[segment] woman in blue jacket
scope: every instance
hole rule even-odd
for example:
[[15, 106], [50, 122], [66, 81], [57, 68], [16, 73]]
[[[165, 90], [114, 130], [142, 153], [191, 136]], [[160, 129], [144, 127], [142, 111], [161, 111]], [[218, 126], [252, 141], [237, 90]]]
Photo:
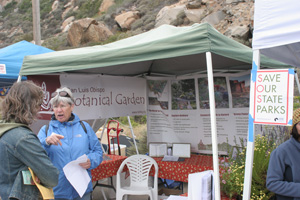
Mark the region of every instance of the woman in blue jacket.
[[2, 103], [2, 117], [3, 121], [0, 122], [0, 193], [2, 200], [14, 199], [27, 200], [38, 200], [40, 196], [40, 193], [37, 186], [26, 183], [24, 174], [29, 173], [28, 168], [29, 166], [38, 178], [38, 182], [46, 187], [51, 188], [57, 185], [58, 179], [58, 170], [53, 165], [46, 152], [43, 148], [36, 134], [33, 133], [29, 127], [35, 119], [36, 115], [40, 109], [43, 98], [43, 93], [42, 89], [33, 83], [28, 81], [14, 83]]
[[86, 154], [88, 158], [86, 162], [79, 164], [82, 168], [86, 169], [91, 178], [91, 170], [97, 167], [102, 161], [102, 149], [99, 141], [95, 133], [89, 124], [80, 120], [78, 116], [72, 112], [74, 107], [74, 99], [71, 92], [67, 87], [57, 89], [52, 95], [52, 99], [50, 101], [54, 113], [49, 124], [40, 129], [38, 136], [48, 155], [53, 163], [60, 171], [58, 185], [54, 189], [55, 200], [56, 199], [78, 200], [76, 199], [90, 200], [93, 188], [91, 180], [84, 195], [81, 197], [69, 182], [66, 177], [63, 171], [63, 167], [70, 162], [85, 154]]
[[267, 174], [267, 180], [266, 185], [268, 189], [276, 194], [276, 200], [286, 200], [290, 199], [293, 200], [300, 199], [300, 109], [294, 110], [293, 119], [293, 124], [291, 133], [292, 137], [288, 140], [277, 147], [271, 154]]

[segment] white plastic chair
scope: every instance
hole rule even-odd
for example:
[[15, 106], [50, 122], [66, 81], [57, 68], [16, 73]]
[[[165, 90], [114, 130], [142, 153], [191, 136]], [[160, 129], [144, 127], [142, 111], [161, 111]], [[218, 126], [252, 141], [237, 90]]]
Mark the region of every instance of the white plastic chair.
[[[155, 160], [149, 156], [143, 155], [134, 155], [125, 159], [120, 166], [116, 176], [117, 176], [116, 195], [116, 200], [122, 200], [124, 194], [127, 200], [127, 195], [148, 195], [151, 200], [158, 200], [158, 166]], [[125, 166], [126, 165], [128, 169], [130, 174], [129, 179], [130, 177], [130, 185], [125, 187], [121, 187], [121, 174]], [[154, 186], [149, 186], [149, 173], [152, 166], [154, 166], [155, 171], [154, 178]]]

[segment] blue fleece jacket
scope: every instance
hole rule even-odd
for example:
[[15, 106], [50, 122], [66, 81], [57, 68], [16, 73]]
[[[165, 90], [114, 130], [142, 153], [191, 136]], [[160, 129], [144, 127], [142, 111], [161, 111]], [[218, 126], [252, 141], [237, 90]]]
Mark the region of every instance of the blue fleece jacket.
[[271, 154], [269, 165], [267, 173], [267, 180], [266, 185], [268, 189], [276, 194], [276, 200], [286, 200], [291, 199], [296, 200], [300, 199], [300, 143], [292, 137], [291, 138], [277, 147]]
[[[87, 122], [83, 122], [87, 130], [87, 134], [80, 123], [80, 119], [77, 115], [73, 113], [74, 117], [73, 121], [64, 122], [62, 123], [55, 119], [52, 119], [50, 122], [48, 131], [47, 136], [45, 132], [46, 126], [42, 127], [39, 132], [38, 136], [43, 146], [47, 152], [49, 156], [55, 167], [60, 171], [58, 185], [53, 188], [54, 192], [55, 198], [72, 199], [79, 197], [78, 193], [76, 191], [67, 179], [63, 171], [63, 167], [70, 162], [85, 154], [87, 155], [91, 162], [91, 167], [87, 171], [91, 178], [91, 170], [97, 167], [102, 161], [102, 156], [103, 152], [98, 139], [95, 133], [91, 127]], [[60, 145], [46, 145], [45, 138], [53, 133], [59, 134], [64, 136], [64, 138], [60, 140], [62, 142], [62, 146]], [[93, 189], [91, 180], [85, 193], [90, 193]]]

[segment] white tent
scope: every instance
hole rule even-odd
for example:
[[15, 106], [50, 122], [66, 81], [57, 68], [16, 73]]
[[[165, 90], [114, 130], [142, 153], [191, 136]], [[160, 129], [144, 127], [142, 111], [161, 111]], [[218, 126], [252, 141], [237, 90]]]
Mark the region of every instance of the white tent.
[[294, 67], [300, 67], [300, 0], [287, 0], [283, 1], [265, 0], [255, 0], [254, 24], [253, 43], [252, 42], [253, 50], [260, 50], [260, 53], [274, 59], [279, 60], [290, 65]]
[[[254, 23], [254, 29], [252, 46], [253, 48], [253, 70], [260, 70], [260, 53], [268, 57], [278, 60], [294, 67], [300, 67], [300, 1], [298, 0], [272, 1], [274, 0], [255, 0]], [[252, 168], [254, 152], [254, 142], [253, 123], [251, 123], [249, 118], [249, 123], [248, 138], [252, 138], [252, 141], [248, 140], [247, 147], [246, 162], [243, 195], [243, 200], [250, 199], [252, 175]], [[250, 110], [249, 114], [251, 115], [251, 107], [253, 106], [250, 101]], [[297, 76], [295, 76], [298, 84]], [[254, 98], [250, 96], [250, 100]]]

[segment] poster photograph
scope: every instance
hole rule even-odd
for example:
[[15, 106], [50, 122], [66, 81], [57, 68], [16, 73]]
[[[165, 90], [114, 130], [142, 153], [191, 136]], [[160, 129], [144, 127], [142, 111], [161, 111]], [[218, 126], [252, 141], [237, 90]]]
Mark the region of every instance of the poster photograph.
[[232, 97], [232, 104], [233, 108], [242, 108], [249, 107], [250, 89], [250, 74], [246, 74], [248, 75], [244, 75], [236, 77], [230, 77], [230, 85]]
[[196, 103], [195, 84], [195, 80], [193, 79], [187, 79], [185, 80], [173, 80], [171, 85], [172, 103], [172, 110], [189, 110], [196, 109]]
[[[216, 108], [229, 108], [228, 90], [227, 86], [226, 79], [225, 77], [214, 77], [214, 86], [215, 98], [215, 102]], [[200, 105], [200, 109], [208, 109], [210, 108], [209, 103], [209, 98], [208, 83], [208, 79], [206, 78], [198, 78], [199, 98]]]

